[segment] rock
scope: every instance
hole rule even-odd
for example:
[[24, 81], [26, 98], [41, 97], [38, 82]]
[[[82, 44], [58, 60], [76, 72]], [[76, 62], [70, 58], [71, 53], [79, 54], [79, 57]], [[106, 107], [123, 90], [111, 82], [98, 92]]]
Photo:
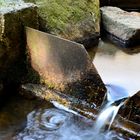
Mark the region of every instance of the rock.
[[49, 88], [54, 89], [65, 94], [67, 94], [72, 97], [82, 100], [92, 104], [93, 104], [95, 101], [97, 106], [101, 104], [105, 94], [106, 90], [105, 86], [102, 81], [92, 62], [83, 46], [83, 45], [67, 40], [48, 34], [31, 28], [26, 28], [27, 36], [27, 47], [29, 54], [29, 55], [31, 62], [30, 62], [34, 70], [39, 74], [41, 82], [42, 83], [46, 84]]
[[95, 119], [98, 111], [98, 109], [96, 105], [96, 103], [88, 103], [80, 99], [68, 95], [53, 89], [49, 89], [46, 85], [36, 84], [27, 83], [27, 84], [22, 85], [20, 89], [21, 92], [19, 93], [25, 97], [39, 98], [39, 99], [48, 101], [55, 104], [59, 104], [62, 105], [68, 109], [70, 109], [77, 112], [78, 113], [90, 118]]
[[34, 4], [16, 3], [8, 3], [4, 2], [3, 5], [1, 2], [0, 9], [0, 74], [0, 81], [4, 81], [5, 85], [7, 83], [20, 83], [22, 77], [26, 72], [25, 59], [26, 61], [25, 50], [26, 42], [24, 30], [24, 26], [28, 26], [36, 28], [38, 28], [38, 21], [37, 8]]
[[81, 42], [85, 45], [89, 45], [94, 42], [95, 42], [96, 44], [99, 37], [100, 28], [99, 30], [99, 0], [91, 0], [87, 1], [83, 0], [69, 0], [65, 1], [61, 0], [50, 0], [52, 1], [45, 0], [47, 1], [41, 0], [24, 0], [27, 2], [33, 2], [39, 6], [39, 8], [38, 12], [40, 16], [40, 30], [43, 31], [56, 35], [60, 37], [74, 41]]
[[138, 45], [140, 44], [140, 16], [135, 13], [135, 14], [133, 13], [124, 11], [119, 8], [115, 7], [103, 7], [101, 8], [102, 18], [102, 25], [103, 29], [106, 33], [110, 35], [110, 39], [114, 42], [126, 47]]
[[139, 124], [140, 126], [140, 92], [138, 92], [138, 93], [131, 97], [130, 98], [124, 107], [122, 108], [121, 109], [119, 112], [120, 115], [124, 118]]
[[138, 139], [140, 136], [140, 120], [139, 122], [140, 118], [140, 92], [139, 92], [137, 93], [131, 97], [128, 98], [125, 104], [121, 107], [113, 124], [114, 127], [117, 132], [120, 132], [120, 130], [123, 134], [124, 135], [128, 137], [129, 139], [131, 135], [134, 139]]

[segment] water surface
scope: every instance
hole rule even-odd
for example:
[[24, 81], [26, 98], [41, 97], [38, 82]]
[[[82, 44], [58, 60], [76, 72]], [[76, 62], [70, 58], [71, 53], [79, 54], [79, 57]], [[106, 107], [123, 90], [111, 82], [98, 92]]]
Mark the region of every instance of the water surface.
[[[93, 58], [93, 63], [94, 63], [101, 77], [105, 84], [110, 84], [119, 86], [124, 89], [123, 91], [128, 92], [130, 95], [131, 96], [140, 90], [140, 56], [139, 49], [138, 47], [134, 49], [124, 49], [124, 51], [123, 51], [114, 45], [108, 42], [106, 42], [100, 41], [98, 51], [96, 54], [94, 60]], [[120, 90], [121, 93], [122, 90]]]

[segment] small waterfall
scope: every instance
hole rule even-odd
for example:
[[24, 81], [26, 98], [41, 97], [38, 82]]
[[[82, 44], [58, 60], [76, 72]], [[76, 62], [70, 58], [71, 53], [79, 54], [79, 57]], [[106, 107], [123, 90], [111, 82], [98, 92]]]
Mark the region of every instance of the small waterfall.
[[120, 108], [124, 103], [125, 102], [122, 102], [118, 105], [110, 104], [110, 101], [103, 109], [99, 115], [95, 123], [94, 131], [95, 129], [96, 133], [100, 133], [101, 131], [105, 129], [106, 124], [110, 125], [109, 126], [108, 128], [109, 130], [111, 126]]
[[[51, 102], [58, 108], [39, 108], [35, 110], [28, 114], [27, 119], [27, 124], [25, 128], [15, 136], [14, 135], [13, 140], [86, 140], [115, 140], [113, 139], [121, 140], [125, 140], [121, 134], [116, 133], [116, 132], [111, 130], [102, 132], [102, 130], [106, 130], [106, 123], [109, 127], [107, 128], [110, 129], [112, 123], [120, 108], [125, 102], [128, 97], [128, 94], [122, 90], [120, 92], [120, 97], [117, 93], [118, 89], [117, 86], [112, 85], [114, 86], [108, 85], [110, 86], [107, 86], [108, 90], [107, 101], [108, 101], [102, 110], [96, 122], [93, 121], [82, 116], [71, 110], [69, 110], [56, 102]], [[116, 94], [113, 94], [113, 92], [116, 92]]]
[[98, 134], [102, 131], [104, 131], [107, 124], [108, 126], [108, 130], [109, 130], [119, 110], [122, 105], [124, 105], [124, 104], [126, 100], [129, 96], [129, 95], [126, 91], [126, 90], [120, 87], [113, 85], [107, 85], [108, 92], [107, 93], [107, 97], [106, 101], [103, 102], [107, 102], [104, 106], [97, 119], [94, 126], [94, 131]]

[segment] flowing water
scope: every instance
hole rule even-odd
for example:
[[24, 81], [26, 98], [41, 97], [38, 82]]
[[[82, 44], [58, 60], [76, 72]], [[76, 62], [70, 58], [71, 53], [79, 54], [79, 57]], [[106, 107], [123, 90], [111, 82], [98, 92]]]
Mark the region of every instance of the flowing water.
[[117, 137], [118, 139], [122, 139], [121, 134], [120, 136], [114, 132], [112, 131], [108, 132], [100, 133], [97, 134], [94, 130], [94, 123], [93, 121], [83, 117], [74, 115], [74, 114], [63, 111], [65, 110], [61, 110], [54, 108], [50, 108], [52, 109], [41, 109], [34, 111], [33, 111], [28, 115], [27, 120], [27, 125], [25, 129], [16, 136], [14, 140], [86, 140], [108, 140], [108, 138], [112, 139]]
[[[107, 103], [103, 109], [101, 111], [98, 117], [97, 118], [97, 119], [94, 125], [94, 133], [95, 131], [98, 135], [99, 134], [103, 131], [109, 130], [107, 131], [109, 131], [114, 120], [121, 106], [124, 105], [124, 101], [122, 99], [120, 103], [116, 105], [115, 102], [109, 101]], [[108, 128], [106, 128], [106, 126], [108, 123]]]
[[[0, 140], [127, 140], [123, 135], [111, 130], [104, 131], [108, 126], [108, 130], [119, 109], [124, 103], [124, 99], [136, 93], [139, 89], [140, 77], [139, 79], [140, 64], [139, 66], [140, 58], [140, 53], [132, 54], [127, 54], [110, 43], [106, 43], [102, 41], [100, 41], [96, 55], [91, 49], [90, 53], [93, 53], [94, 59], [94, 63], [97, 69], [108, 89], [107, 98], [108, 102], [104, 102], [104, 108], [97, 119], [96, 123], [92, 120], [86, 118], [79, 115], [74, 112], [68, 112], [64, 110], [66, 108], [57, 109], [52, 105], [48, 103], [45, 104], [44, 101], [41, 105], [40, 101], [27, 100], [22, 98], [14, 98], [9, 101], [0, 111]], [[55, 105], [60, 108], [56, 103]], [[128, 138], [131, 140], [133, 138]]]
[[[94, 122], [91, 120], [81, 116], [75, 112], [71, 110], [69, 110], [56, 102], [52, 103], [58, 108], [51, 108], [47, 109], [41, 108], [34, 110], [30, 113], [28, 114], [27, 119], [27, 124], [24, 130], [19, 133], [19, 134], [12, 139], [17, 140], [86, 140], [84, 139], [91, 140], [104, 140], [113, 139], [117, 137], [117, 139], [122, 139], [124, 138], [120, 135], [112, 131], [105, 131], [106, 130], [102, 128], [106, 126], [106, 124], [107, 120], [109, 123], [109, 127], [110, 127], [114, 120], [120, 107], [122, 106], [124, 102], [123, 100], [126, 95], [124, 96], [122, 93], [122, 97], [117, 98], [114, 100], [112, 99], [116, 98], [112, 96], [111, 100], [108, 100], [108, 97], [107, 99], [108, 101], [98, 118], [96, 122]], [[110, 90], [108, 87], [108, 94]], [[104, 130], [102, 133], [101, 130]], [[109, 87], [112, 85], [108, 85]]]

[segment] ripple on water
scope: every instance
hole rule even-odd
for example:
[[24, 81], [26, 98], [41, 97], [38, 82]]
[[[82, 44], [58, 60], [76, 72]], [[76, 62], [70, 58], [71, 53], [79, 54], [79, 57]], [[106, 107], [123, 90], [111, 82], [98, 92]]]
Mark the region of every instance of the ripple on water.
[[[65, 111], [54, 108], [51, 109], [40, 109], [32, 112], [28, 114], [27, 119], [27, 124], [26, 128], [15, 137], [14, 140], [86, 140], [107, 140], [111, 139], [116, 138], [116, 136], [115, 132], [110, 131], [105, 134], [100, 134], [100, 135], [93, 131], [93, 121], [80, 116], [75, 115], [71, 113], [69, 113]], [[118, 140], [123, 138], [117, 136], [118, 138]]]

